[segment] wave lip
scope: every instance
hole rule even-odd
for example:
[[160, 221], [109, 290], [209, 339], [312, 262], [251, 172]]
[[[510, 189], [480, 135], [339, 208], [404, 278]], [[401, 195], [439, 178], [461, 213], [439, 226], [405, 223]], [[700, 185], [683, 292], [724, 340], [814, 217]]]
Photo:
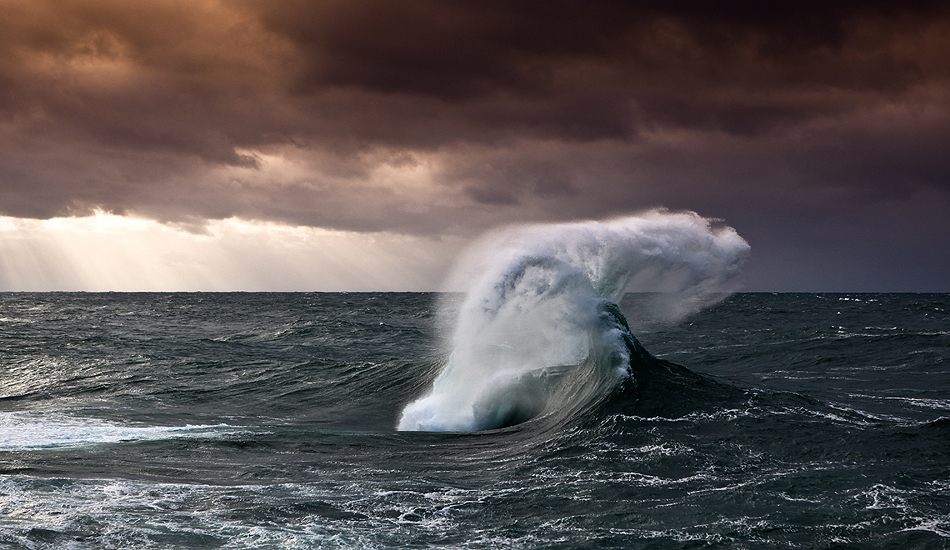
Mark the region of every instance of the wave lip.
[[665, 292], [666, 317], [675, 317], [722, 298], [750, 247], [729, 227], [712, 228], [711, 222], [693, 213], [652, 212], [608, 221], [506, 228], [483, 237], [459, 262], [449, 285], [465, 290], [465, 298], [456, 316], [448, 316], [446, 307], [440, 318], [451, 327], [450, 357], [428, 393], [405, 407], [397, 429], [432, 431], [473, 431], [505, 427], [551, 413], [568, 414], [599, 398], [632, 373], [631, 356], [649, 354], [636, 342], [615, 302], [628, 290]]

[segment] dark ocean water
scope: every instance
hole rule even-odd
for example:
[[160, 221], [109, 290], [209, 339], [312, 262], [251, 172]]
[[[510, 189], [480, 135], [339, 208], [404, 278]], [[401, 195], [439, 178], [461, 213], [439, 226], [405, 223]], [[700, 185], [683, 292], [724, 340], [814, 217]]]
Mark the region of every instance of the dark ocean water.
[[928, 548], [950, 548], [950, 294], [739, 294], [671, 326], [645, 321], [642, 295], [627, 295], [621, 306], [637, 339], [658, 360], [633, 350], [633, 378], [578, 406], [500, 429], [466, 433], [395, 431], [402, 409], [428, 389], [445, 360], [435, 322], [436, 294], [18, 294], [0, 294], [0, 547], [7, 548]]

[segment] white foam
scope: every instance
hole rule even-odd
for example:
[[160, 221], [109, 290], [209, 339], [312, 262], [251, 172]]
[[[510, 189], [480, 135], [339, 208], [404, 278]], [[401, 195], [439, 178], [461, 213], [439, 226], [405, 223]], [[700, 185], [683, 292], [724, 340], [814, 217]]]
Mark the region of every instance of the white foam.
[[65, 448], [130, 441], [165, 439], [200, 435], [210, 430], [232, 429], [232, 426], [222, 425], [150, 426], [137, 426], [112, 423], [96, 419], [74, 417], [62, 414], [37, 411], [0, 413], [0, 450], [5, 451]]
[[498, 403], [499, 407], [520, 407], [519, 396], [508, 390], [523, 383], [527, 374], [540, 372], [547, 367], [579, 364], [596, 348], [607, 361], [592, 375], [614, 380], [625, 374], [628, 360], [620, 331], [601, 317], [603, 300], [617, 301], [627, 291], [662, 292], [662, 316], [674, 319], [723, 297], [750, 247], [731, 227], [713, 227], [711, 221], [691, 212], [677, 213], [655, 210], [643, 214], [605, 221], [507, 227], [487, 234], [460, 258], [446, 287], [466, 292], [460, 309], [444, 308], [439, 318], [451, 335], [449, 360], [428, 394], [405, 407], [398, 427], [402, 430], [468, 431], [492, 426], [479, 421], [477, 408], [486, 403]]

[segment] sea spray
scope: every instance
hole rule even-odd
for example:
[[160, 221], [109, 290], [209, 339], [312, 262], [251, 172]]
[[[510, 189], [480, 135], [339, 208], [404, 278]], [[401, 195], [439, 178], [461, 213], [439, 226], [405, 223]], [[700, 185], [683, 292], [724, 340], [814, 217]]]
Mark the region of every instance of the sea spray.
[[718, 226], [692, 212], [673, 213], [655, 209], [639, 215], [602, 221], [506, 227], [483, 236], [457, 263], [448, 286], [465, 292], [463, 304], [449, 316], [444, 308], [440, 318], [451, 333], [449, 359], [428, 393], [410, 404], [403, 411], [398, 426], [399, 430], [466, 431], [489, 429], [515, 424], [547, 412], [568, 410], [630, 375], [628, 340], [615, 318], [604, 313], [628, 290], [659, 292], [663, 294], [667, 317], [680, 316], [724, 297], [750, 247], [731, 227]]

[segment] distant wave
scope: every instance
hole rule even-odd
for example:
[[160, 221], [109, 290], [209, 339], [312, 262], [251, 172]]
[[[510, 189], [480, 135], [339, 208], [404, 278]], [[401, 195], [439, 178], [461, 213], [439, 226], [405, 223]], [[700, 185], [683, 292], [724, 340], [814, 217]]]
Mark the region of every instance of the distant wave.
[[234, 428], [226, 425], [148, 426], [134, 426], [111, 423], [95, 419], [72, 417], [57, 413], [49, 413], [41, 411], [0, 413], [0, 451], [48, 449], [79, 447], [91, 445], [185, 437], [206, 436], [210, 433]]
[[657, 363], [633, 336], [616, 302], [629, 290], [660, 292], [663, 299], [659, 316], [673, 319], [723, 298], [731, 289], [730, 285], [750, 247], [731, 227], [714, 227], [711, 221], [690, 212], [678, 213], [656, 210], [638, 215], [604, 221], [510, 227], [487, 234], [462, 257], [449, 281], [449, 287], [465, 291], [465, 298], [459, 309], [444, 305], [441, 319], [450, 334], [448, 360], [426, 394], [406, 406], [397, 425], [400, 430], [443, 431], [473, 431], [506, 427], [541, 416], [568, 417], [604, 398], [624, 380], [636, 379], [638, 366]]

